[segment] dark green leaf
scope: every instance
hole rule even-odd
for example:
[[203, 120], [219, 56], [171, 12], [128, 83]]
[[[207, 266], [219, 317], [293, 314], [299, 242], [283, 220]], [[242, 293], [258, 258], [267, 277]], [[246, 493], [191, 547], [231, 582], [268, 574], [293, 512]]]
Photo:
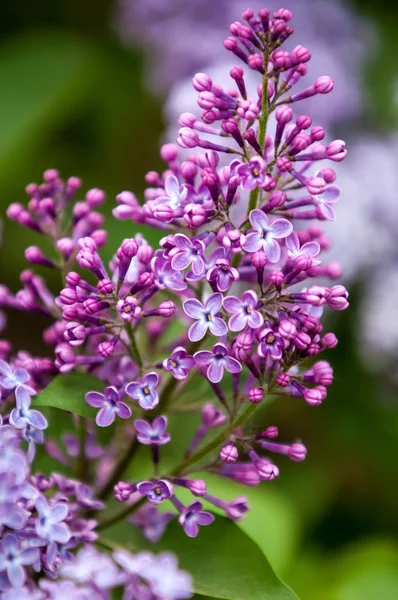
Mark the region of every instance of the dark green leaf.
[[186, 536], [181, 526], [175, 521], [171, 523], [162, 539], [154, 548], [172, 551], [178, 556], [180, 567], [190, 572], [194, 579], [195, 592], [202, 595], [227, 600], [293, 600], [297, 598], [293, 592], [278, 579], [267, 560], [258, 547], [237, 525], [225, 518], [218, 516], [215, 521], [210, 527], [201, 527], [199, 536], [193, 540]]
[[104, 384], [95, 377], [89, 374], [75, 372], [64, 375], [58, 375], [38, 396], [34, 397], [32, 403], [35, 407], [46, 406], [53, 407], [67, 411], [83, 417], [93, 418], [96, 416], [97, 410], [89, 405], [85, 400], [85, 394], [89, 391], [98, 391], [102, 392], [104, 388]]

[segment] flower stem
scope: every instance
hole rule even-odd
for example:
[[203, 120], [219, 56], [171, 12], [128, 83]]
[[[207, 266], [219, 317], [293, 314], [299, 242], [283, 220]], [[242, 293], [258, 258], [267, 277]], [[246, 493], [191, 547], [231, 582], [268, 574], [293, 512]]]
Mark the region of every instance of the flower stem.
[[264, 74], [262, 78], [262, 98], [261, 111], [259, 131], [259, 143], [260, 147], [264, 150], [266, 132], [269, 112], [268, 107], [268, 87], [269, 77], [268, 73], [269, 53], [269, 36], [267, 35], [265, 42], [265, 49], [263, 55], [263, 60]]
[[130, 343], [130, 349], [132, 358], [139, 368], [141, 372], [143, 367], [143, 362], [133, 333], [131, 330], [130, 326], [125, 326], [125, 330], [128, 336]]

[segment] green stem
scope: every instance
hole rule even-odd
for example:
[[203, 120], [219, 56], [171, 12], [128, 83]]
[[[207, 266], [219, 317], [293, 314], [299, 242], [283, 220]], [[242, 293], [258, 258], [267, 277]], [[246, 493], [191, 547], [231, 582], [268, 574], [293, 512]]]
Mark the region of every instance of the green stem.
[[131, 330], [130, 326], [126, 326], [125, 329], [129, 339], [130, 343], [130, 345], [131, 355], [134, 361], [138, 366], [140, 370], [141, 371], [142, 371], [143, 365], [142, 359], [133, 333]]
[[140, 447], [136, 437], [135, 437], [128, 448], [126, 452], [122, 458], [117, 464], [111, 476], [106, 483], [101, 489], [96, 496], [100, 499], [105, 499], [112, 491], [114, 487], [121, 479], [130, 462], [133, 458]]
[[268, 86], [269, 78], [268, 74], [269, 52], [269, 41], [268, 34], [265, 43], [265, 49], [263, 55], [263, 60], [264, 74], [262, 78], [262, 100], [260, 121], [259, 132], [259, 144], [262, 149], [264, 149], [266, 132], [269, 113], [268, 102]]

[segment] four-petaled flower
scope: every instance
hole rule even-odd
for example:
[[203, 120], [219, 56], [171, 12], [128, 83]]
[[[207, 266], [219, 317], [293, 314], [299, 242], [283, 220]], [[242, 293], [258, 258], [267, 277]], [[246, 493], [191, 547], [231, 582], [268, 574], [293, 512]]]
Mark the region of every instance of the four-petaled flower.
[[174, 378], [181, 380], [185, 380], [188, 375], [188, 371], [195, 366], [195, 362], [192, 356], [188, 355], [184, 347], [180, 346], [173, 350], [171, 356], [163, 361], [163, 368], [167, 371], [172, 373]]
[[213, 252], [209, 262], [211, 266], [207, 272], [206, 278], [211, 284], [214, 283], [219, 291], [223, 292], [227, 291], [233, 282], [239, 279], [240, 275], [238, 270], [230, 265], [230, 261], [227, 257], [227, 251], [223, 248], [218, 248]]
[[235, 374], [242, 371], [242, 367], [238, 360], [228, 355], [228, 348], [223, 344], [220, 343], [213, 346], [212, 351], [200, 351], [195, 353], [194, 358], [198, 365], [208, 365], [207, 374], [208, 379], [213, 383], [217, 383], [221, 381], [224, 373], [224, 369], [231, 373]]
[[13, 390], [17, 388], [24, 388], [31, 395], [35, 395], [36, 391], [26, 383], [30, 380], [30, 376], [25, 369], [19, 368], [14, 369], [3, 360], [0, 359], [0, 372], [2, 375], [0, 378], [0, 387], [6, 390]]
[[269, 355], [272, 359], [277, 360], [281, 359], [282, 355], [282, 352], [285, 347], [285, 342], [283, 338], [270, 327], [265, 327], [261, 332], [259, 336], [260, 342], [258, 348], [258, 353], [260, 356], [265, 358]]
[[189, 190], [185, 184], [180, 185], [178, 180], [175, 175], [168, 175], [165, 180], [164, 186], [165, 190], [165, 195], [158, 196], [152, 203], [152, 206], [156, 206], [160, 204], [166, 204], [175, 209], [179, 207], [184, 203], [188, 196]]
[[40, 553], [38, 548], [34, 548], [20, 549], [18, 540], [16, 536], [8, 533], [4, 537], [0, 542], [0, 573], [6, 571], [10, 584], [15, 588], [19, 588], [24, 584], [26, 577], [25, 571], [23, 567], [36, 563], [40, 557]]
[[170, 435], [166, 431], [168, 421], [165, 416], [158, 416], [151, 424], [147, 421], [143, 419], [136, 419], [134, 422], [134, 426], [137, 432], [137, 438], [140, 443], [146, 445], [164, 445], [170, 441]]
[[158, 383], [158, 376], [154, 371], [145, 376], [141, 382], [134, 381], [127, 384], [125, 390], [130, 397], [138, 401], [139, 405], [145, 410], [152, 410], [159, 402], [159, 396], [156, 390]]
[[205, 335], [208, 329], [215, 336], [220, 337], [227, 334], [228, 330], [227, 326], [221, 317], [216, 316], [222, 306], [223, 298], [221, 293], [217, 292], [210, 295], [204, 305], [197, 299], [192, 299], [186, 300], [183, 304], [183, 308], [186, 314], [190, 317], [198, 320], [190, 326], [188, 333], [189, 339], [194, 342], [201, 340]]
[[141, 495], [146, 496], [150, 503], [155, 505], [160, 504], [165, 500], [169, 499], [173, 494], [174, 491], [173, 486], [171, 483], [165, 480], [158, 480], [154, 482], [148, 481], [140, 482], [137, 486], [137, 490]]
[[68, 508], [66, 502], [57, 502], [50, 506], [44, 496], [39, 496], [35, 502], [35, 507], [38, 513], [38, 517], [36, 520], [36, 531], [39, 537], [51, 543], [54, 542], [65, 544], [69, 541], [71, 534], [67, 525], [63, 522], [68, 515]]
[[182, 234], [176, 234], [173, 239], [175, 246], [170, 253], [171, 261], [171, 267], [177, 271], [183, 270], [190, 265], [192, 266], [192, 271], [197, 277], [203, 273], [205, 266], [204, 258], [205, 244], [200, 240], [193, 240]]
[[229, 320], [228, 325], [231, 331], [242, 331], [247, 325], [254, 330], [263, 325], [264, 319], [261, 313], [257, 310], [258, 298], [256, 293], [251, 290], [243, 292], [242, 300], [234, 296], [230, 296], [224, 299], [224, 308], [233, 315]]
[[30, 408], [31, 399], [27, 389], [21, 386], [18, 386], [15, 391], [16, 403], [16, 408], [13, 409], [10, 415], [10, 424], [19, 429], [25, 429], [28, 425], [39, 430], [43, 430], [47, 428], [48, 424], [46, 419], [39, 411], [31, 409]]
[[246, 190], [252, 190], [258, 187], [263, 187], [266, 183], [268, 178], [266, 172], [267, 165], [263, 159], [259, 157], [253, 157], [249, 163], [242, 163], [237, 168], [237, 172], [241, 179], [242, 187]]
[[[318, 242], [313, 241], [307, 242], [300, 246], [299, 236], [293, 231], [286, 239], [286, 245], [288, 249], [288, 254], [290, 258], [297, 258], [300, 256], [308, 256], [311, 258], [315, 258], [319, 254], [320, 250], [320, 246]], [[312, 261], [314, 266], [314, 262], [319, 265], [319, 261]]]
[[131, 410], [125, 403], [121, 402], [119, 397], [120, 395], [116, 387], [111, 386], [104, 388], [104, 393], [93, 391], [86, 393], [85, 397], [86, 401], [89, 405], [100, 409], [96, 417], [96, 424], [101, 427], [106, 427], [112, 424], [116, 415], [123, 419], [128, 419], [131, 415]]
[[[335, 220], [335, 213], [334, 209], [332, 205], [338, 201], [341, 195], [341, 188], [334, 184], [326, 185], [325, 189], [322, 193], [313, 196], [317, 209], [318, 217], [322, 217], [327, 220]], [[319, 170], [315, 175], [316, 177], [320, 177]]]
[[214, 516], [210, 513], [202, 510], [202, 505], [198, 500], [192, 503], [182, 511], [179, 517], [179, 522], [183, 527], [186, 534], [190, 537], [195, 537], [199, 534], [199, 529], [198, 525], [210, 525], [214, 520]]
[[188, 287], [184, 280], [184, 273], [181, 271], [175, 271], [172, 267], [170, 262], [159, 256], [155, 256], [152, 260], [151, 265], [154, 277], [154, 283], [160, 290], [168, 289], [179, 292], [184, 290]]
[[280, 246], [276, 239], [286, 238], [293, 230], [292, 224], [287, 219], [277, 219], [270, 224], [267, 215], [261, 210], [256, 209], [251, 211], [249, 216], [250, 222], [255, 230], [247, 235], [243, 247], [247, 252], [252, 253], [256, 252], [262, 249], [271, 263], [276, 263], [280, 260], [281, 252]]

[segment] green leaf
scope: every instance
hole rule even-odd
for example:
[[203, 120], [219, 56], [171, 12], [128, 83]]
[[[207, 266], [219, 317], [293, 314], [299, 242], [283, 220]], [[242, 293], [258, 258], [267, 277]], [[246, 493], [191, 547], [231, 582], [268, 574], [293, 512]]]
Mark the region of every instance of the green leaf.
[[104, 388], [104, 384], [92, 375], [83, 373], [74, 372], [69, 374], [56, 376], [52, 382], [38, 395], [33, 398], [32, 403], [35, 407], [46, 406], [53, 407], [76, 414], [83, 417], [93, 418], [96, 416], [97, 410], [89, 405], [85, 400], [85, 394], [89, 391], [97, 391], [102, 392]]
[[225, 518], [218, 516], [210, 527], [201, 527], [199, 536], [194, 539], [188, 538], [185, 534], [182, 527], [175, 521], [171, 523], [161, 541], [155, 546], [155, 550], [168, 550], [174, 552], [178, 557], [180, 567], [190, 572], [194, 579], [194, 591], [199, 594], [216, 598], [228, 600], [297, 600], [297, 596], [278, 579], [267, 560], [258, 547], [237, 525]]

